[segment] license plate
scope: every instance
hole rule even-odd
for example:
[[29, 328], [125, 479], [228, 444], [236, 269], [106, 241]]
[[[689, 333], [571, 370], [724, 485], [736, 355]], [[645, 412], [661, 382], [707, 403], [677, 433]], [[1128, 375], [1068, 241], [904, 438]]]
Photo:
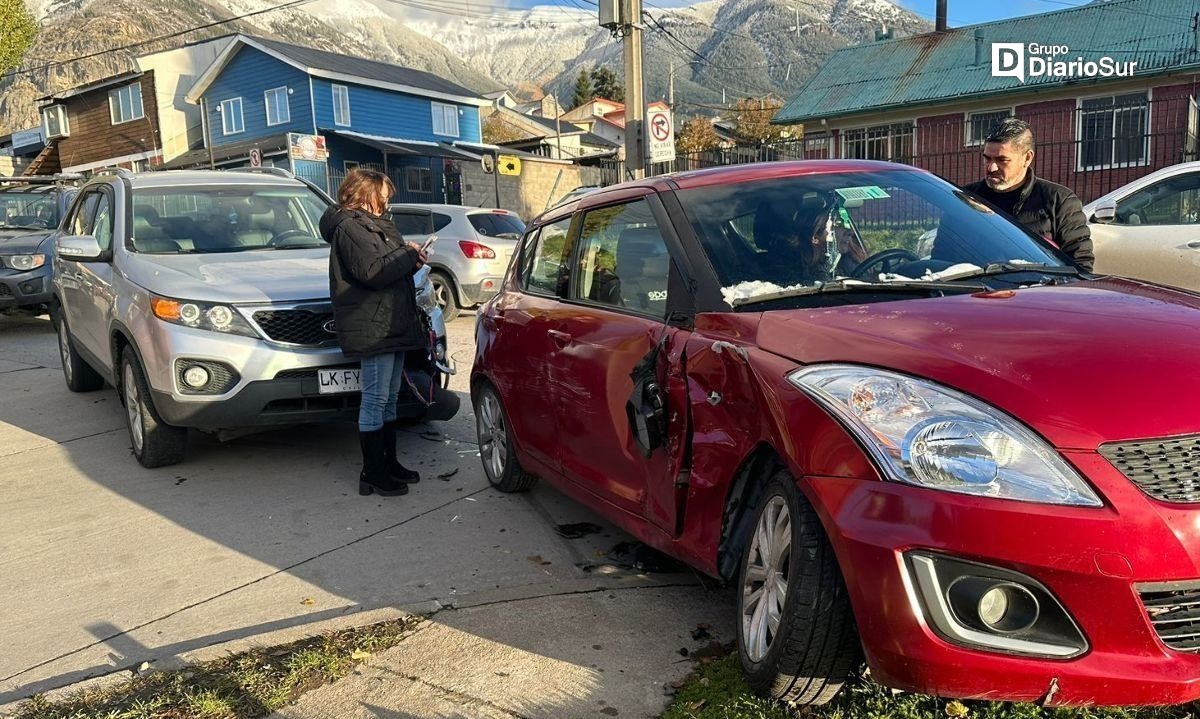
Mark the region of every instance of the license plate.
[[327, 394], [361, 392], [361, 370], [356, 368], [352, 369], [318, 369], [319, 394]]

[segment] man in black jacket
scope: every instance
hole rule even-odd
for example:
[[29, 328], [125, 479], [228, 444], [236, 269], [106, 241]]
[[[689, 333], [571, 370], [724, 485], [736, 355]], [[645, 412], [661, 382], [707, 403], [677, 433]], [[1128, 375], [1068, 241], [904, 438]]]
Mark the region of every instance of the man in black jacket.
[[986, 176], [984, 180], [968, 185], [964, 188], [982, 198], [996, 208], [1006, 213], [1033, 233], [1050, 241], [1089, 272], [1094, 266], [1094, 257], [1090, 232], [1080, 199], [1068, 188], [1034, 176], [1031, 167], [1035, 151], [1033, 134], [1027, 122], [1014, 118], [1007, 118], [996, 125], [986, 139], [984, 150]]

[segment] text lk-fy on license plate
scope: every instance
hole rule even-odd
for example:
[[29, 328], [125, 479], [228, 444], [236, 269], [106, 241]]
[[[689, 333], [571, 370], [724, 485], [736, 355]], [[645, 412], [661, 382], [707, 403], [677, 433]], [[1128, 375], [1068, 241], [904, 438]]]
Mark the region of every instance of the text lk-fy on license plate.
[[361, 391], [361, 370], [357, 368], [341, 368], [337, 369], [319, 369], [317, 375], [319, 386], [319, 393], [324, 394], [329, 394]]

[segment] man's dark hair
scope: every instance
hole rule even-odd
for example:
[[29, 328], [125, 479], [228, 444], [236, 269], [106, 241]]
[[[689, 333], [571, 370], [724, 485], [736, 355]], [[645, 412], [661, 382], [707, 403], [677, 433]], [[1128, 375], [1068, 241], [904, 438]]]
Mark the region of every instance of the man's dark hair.
[[986, 139], [987, 143], [1004, 143], [1013, 142], [1020, 151], [1034, 150], [1034, 139], [1030, 125], [1025, 121], [1012, 117], [1008, 117], [994, 125]]

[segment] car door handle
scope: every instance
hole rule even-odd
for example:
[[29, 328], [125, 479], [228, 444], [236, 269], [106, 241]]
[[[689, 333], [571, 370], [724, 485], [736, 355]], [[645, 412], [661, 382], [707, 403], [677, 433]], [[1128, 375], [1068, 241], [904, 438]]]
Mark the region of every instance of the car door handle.
[[1192, 241], [1187, 243], [1186, 247], [1193, 249], [1200, 249], [1200, 241]]
[[572, 340], [572, 336], [568, 333], [556, 330], [549, 330], [548, 334], [559, 348], [567, 346]]

